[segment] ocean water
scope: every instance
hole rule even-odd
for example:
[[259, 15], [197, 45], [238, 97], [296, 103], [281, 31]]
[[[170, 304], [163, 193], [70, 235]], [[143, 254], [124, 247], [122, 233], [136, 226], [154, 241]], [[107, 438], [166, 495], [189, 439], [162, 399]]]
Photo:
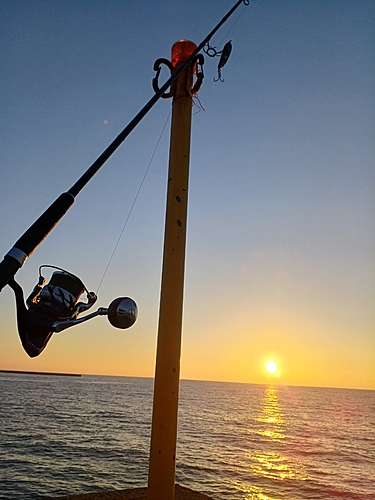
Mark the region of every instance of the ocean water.
[[[278, 386], [190, 381], [181, 381], [176, 481], [182, 485], [207, 494], [216, 500], [268, 500], [345, 499], [360, 500], [375, 499], [375, 391]], [[152, 403], [153, 379], [118, 377], [66, 377], [0, 373], [0, 500], [27, 500], [89, 492], [145, 486], [147, 479]]]

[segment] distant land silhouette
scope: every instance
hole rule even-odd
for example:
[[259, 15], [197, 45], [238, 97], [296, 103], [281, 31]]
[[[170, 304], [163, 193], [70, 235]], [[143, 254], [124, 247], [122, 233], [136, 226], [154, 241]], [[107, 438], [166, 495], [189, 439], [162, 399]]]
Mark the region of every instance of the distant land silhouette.
[[63, 376], [80, 377], [83, 375], [79, 374], [67, 373], [47, 372], [26, 371], [12, 370], [4, 370], [0, 369], [1, 374], [2, 373], [8, 373], [25, 374], [38, 375], [59, 376]]

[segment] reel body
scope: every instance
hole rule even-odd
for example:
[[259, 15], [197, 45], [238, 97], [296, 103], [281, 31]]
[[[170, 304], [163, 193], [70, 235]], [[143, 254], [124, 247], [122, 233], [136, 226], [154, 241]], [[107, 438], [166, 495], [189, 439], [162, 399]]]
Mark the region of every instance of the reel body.
[[[99, 315], [107, 315], [111, 324], [118, 328], [127, 328], [133, 325], [137, 318], [138, 314], [137, 306], [133, 300], [127, 297], [115, 299], [108, 308], [100, 308], [95, 312], [85, 317], [78, 319], [79, 314], [90, 309], [97, 300], [97, 295], [93, 292], [89, 292], [81, 280], [73, 274], [55, 266], [40, 266], [39, 271], [39, 281], [25, 302], [22, 288], [13, 278], [8, 283], [15, 293], [17, 313], [17, 325], [21, 342], [25, 350], [30, 357], [36, 357], [43, 351], [53, 334], [80, 323]], [[57, 270], [52, 275], [48, 283], [42, 275], [42, 267], [49, 267]], [[85, 291], [87, 295], [87, 302], [82, 302], [78, 300]]]

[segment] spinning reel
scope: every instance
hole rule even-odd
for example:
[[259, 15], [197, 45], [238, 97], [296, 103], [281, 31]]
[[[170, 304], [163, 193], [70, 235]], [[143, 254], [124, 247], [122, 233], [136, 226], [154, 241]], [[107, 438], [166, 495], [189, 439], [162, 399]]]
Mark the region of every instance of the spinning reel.
[[[125, 329], [131, 327], [136, 321], [138, 314], [137, 304], [129, 297], [121, 297], [112, 301], [108, 308], [100, 308], [95, 312], [78, 319], [79, 314], [90, 309], [97, 300], [95, 292], [89, 292], [81, 280], [73, 274], [59, 267], [44, 265], [39, 267], [39, 280], [32, 292], [27, 299], [25, 305], [23, 290], [21, 286], [12, 278], [8, 283], [15, 293], [17, 312], [17, 326], [22, 345], [30, 357], [36, 357], [43, 351], [52, 335], [100, 315], [107, 315], [111, 325], [117, 328]], [[50, 268], [55, 269], [48, 283], [42, 275], [42, 268]], [[86, 291], [87, 302], [78, 302], [79, 298]]]

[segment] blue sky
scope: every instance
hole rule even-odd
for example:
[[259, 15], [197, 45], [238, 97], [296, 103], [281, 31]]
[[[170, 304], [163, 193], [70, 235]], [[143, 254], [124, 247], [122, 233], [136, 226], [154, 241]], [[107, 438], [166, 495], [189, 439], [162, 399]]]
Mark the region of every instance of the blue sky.
[[[183, 378], [265, 382], [264, 363], [269, 357], [278, 360], [280, 383], [375, 388], [374, 247], [374, 7], [372, 1], [261, 1], [239, 9], [211, 41], [218, 49], [233, 38], [233, 52], [223, 71], [224, 83], [214, 83], [217, 60], [205, 57], [205, 79], [194, 108], [192, 140], [182, 365]], [[232, 6], [227, 0], [207, 1], [9, 1], [0, 4], [1, 67], [0, 244], [4, 253], [59, 194], [70, 188], [152, 95], [153, 62], [160, 57], [170, 57], [170, 47], [181, 37], [199, 43]], [[0, 295], [3, 347], [0, 351], [0, 368], [53, 370], [145, 376], [153, 376], [162, 254], [171, 101], [160, 101], [77, 198], [73, 207], [17, 275], [26, 292], [33, 288], [40, 264], [55, 264], [78, 274], [90, 289], [97, 288], [166, 123], [166, 127], [113, 260], [99, 291], [99, 303], [105, 307], [117, 295], [131, 295], [140, 306], [138, 323], [126, 333], [113, 330], [103, 317], [54, 337], [45, 352], [35, 360], [28, 360], [17, 339], [12, 292], [6, 288]]]

